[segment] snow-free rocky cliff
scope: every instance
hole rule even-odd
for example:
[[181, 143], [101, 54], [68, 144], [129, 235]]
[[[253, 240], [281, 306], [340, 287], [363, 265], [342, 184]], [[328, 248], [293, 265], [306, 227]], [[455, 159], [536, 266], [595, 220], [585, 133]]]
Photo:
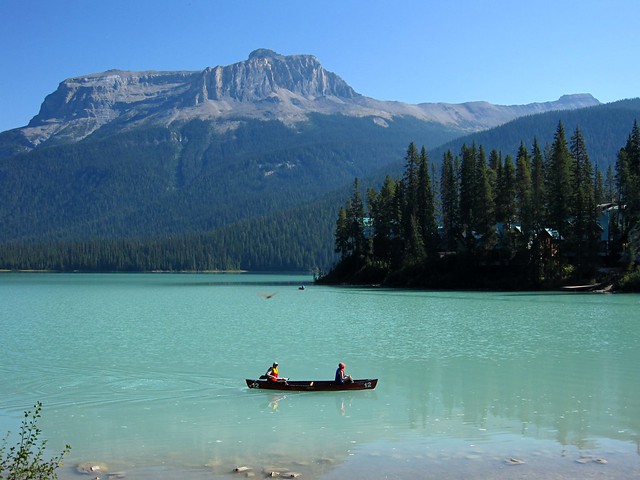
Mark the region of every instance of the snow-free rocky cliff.
[[598, 105], [599, 101], [588, 94], [566, 95], [556, 101], [523, 105], [503, 106], [482, 102], [456, 104], [438, 103], [423, 103], [415, 105], [398, 102], [377, 100], [358, 94], [339, 76], [324, 69], [316, 57], [309, 55], [280, 55], [266, 48], [253, 51], [247, 60], [226, 66], [208, 67], [201, 71], [139, 72], [114, 70], [72, 78], [61, 82], [55, 92], [46, 97], [39, 112], [26, 127], [19, 129], [26, 151], [50, 140], [59, 143], [79, 141], [106, 125], [118, 129], [125, 129], [144, 124], [168, 124], [196, 119], [213, 120], [223, 130], [234, 128], [240, 118], [269, 120], [279, 120], [288, 125], [306, 120], [308, 113], [337, 114], [370, 118], [382, 128], [395, 116], [409, 116], [471, 132], [494, 127], [521, 116], [556, 110], [566, 110]]

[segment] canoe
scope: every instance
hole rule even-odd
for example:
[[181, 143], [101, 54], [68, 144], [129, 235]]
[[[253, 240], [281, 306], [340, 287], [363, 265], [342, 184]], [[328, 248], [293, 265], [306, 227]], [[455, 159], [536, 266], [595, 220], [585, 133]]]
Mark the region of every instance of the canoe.
[[324, 380], [289, 380], [285, 382], [275, 382], [259, 379], [246, 379], [247, 386], [252, 389], [286, 390], [291, 391], [333, 391], [356, 390], [374, 389], [377, 385], [378, 379], [355, 379], [350, 383], [338, 383], [334, 381]]

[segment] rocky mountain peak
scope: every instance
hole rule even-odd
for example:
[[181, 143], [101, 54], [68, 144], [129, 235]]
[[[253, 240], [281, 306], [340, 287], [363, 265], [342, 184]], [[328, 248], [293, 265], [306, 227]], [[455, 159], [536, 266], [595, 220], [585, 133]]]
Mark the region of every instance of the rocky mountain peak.
[[54, 137], [63, 142], [81, 140], [109, 122], [119, 121], [130, 126], [145, 122], [168, 124], [173, 121], [195, 118], [208, 119], [222, 119], [229, 115], [266, 119], [280, 119], [289, 123], [304, 119], [309, 112], [318, 111], [333, 113], [351, 100], [360, 96], [344, 80], [335, 74], [324, 69], [313, 55], [281, 55], [269, 49], [257, 49], [252, 52], [247, 60], [226, 66], [209, 67], [199, 72], [174, 71], [170, 72], [136, 72], [113, 70], [68, 79], [60, 83], [57, 90], [46, 97], [39, 112], [22, 132], [30, 144], [34, 147]]
[[203, 71], [202, 88], [196, 96], [196, 101], [200, 102], [208, 100], [218, 101], [223, 100], [231, 100], [243, 102], [257, 102], [267, 100], [276, 101], [285, 101], [291, 98], [291, 94], [311, 100], [327, 97], [350, 98], [357, 96], [356, 92], [336, 74], [326, 71], [315, 57], [310, 55], [298, 55], [284, 56], [268, 49], [257, 49], [250, 54], [248, 60], [227, 66], [220, 66]]
[[[222, 129], [233, 127], [241, 117], [263, 120], [278, 120], [288, 125], [306, 120], [311, 113], [367, 117], [382, 128], [394, 117], [406, 116], [470, 131], [476, 131], [495, 126], [521, 116], [556, 109], [580, 108], [600, 103], [590, 95], [564, 96], [559, 101], [519, 106], [500, 106], [482, 102], [458, 104], [428, 103], [413, 105], [400, 102], [381, 101], [358, 94], [339, 76], [325, 69], [314, 55], [282, 55], [264, 47], [251, 52], [247, 60], [224, 66], [208, 67], [201, 71], [131, 71], [111, 70], [68, 79], [60, 83], [56, 91], [46, 97], [39, 112], [24, 129], [18, 129], [22, 138], [17, 151], [28, 151], [50, 141], [63, 143], [79, 141], [107, 124], [119, 129], [128, 129], [143, 124], [167, 125], [194, 119], [215, 120]], [[228, 126], [222, 125], [229, 119]]]
[[283, 56], [277, 53], [272, 50], [264, 48], [260, 48], [255, 50], [249, 54], [249, 59], [258, 58], [272, 58], [281, 57]]

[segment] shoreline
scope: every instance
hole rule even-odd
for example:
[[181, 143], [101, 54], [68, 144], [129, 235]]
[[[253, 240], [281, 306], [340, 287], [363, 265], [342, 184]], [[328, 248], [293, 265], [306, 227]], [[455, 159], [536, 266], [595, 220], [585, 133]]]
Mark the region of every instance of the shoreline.
[[640, 475], [640, 462], [632, 444], [608, 439], [598, 448], [581, 448], [575, 445], [563, 445], [543, 440], [516, 438], [507, 443], [471, 444], [461, 439], [442, 439], [437, 441], [420, 439], [388, 441], [382, 440], [360, 445], [346, 451], [320, 456], [316, 455], [296, 457], [289, 454], [251, 455], [237, 455], [226, 458], [217, 458], [201, 463], [169, 464], [165, 461], [152, 465], [145, 465], [138, 462], [122, 463], [114, 462], [112, 470], [105, 462], [87, 461], [79, 463], [67, 462], [57, 473], [61, 480], [72, 480], [80, 474], [89, 474], [103, 478], [135, 478], [141, 480], [168, 480], [178, 478], [185, 480], [221, 480], [238, 478], [297, 478], [306, 480], [379, 479], [423, 479], [428, 471], [428, 478], [449, 479], [467, 478], [476, 479], [509, 480], [515, 478], [554, 478], [560, 480], [581, 480], [585, 478], [613, 479], [634, 478]]
[[55, 273], [78, 274], [147, 274], [151, 273], [166, 274], [172, 274], [170, 273], [178, 274], [209, 273], [251, 273], [250, 271], [244, 270], [182, 270], [178, 271], [162, 270], [138, 271], [102, 271], [80, 270], [69, 271], [63, 270], [56, 270], [14, 269], [16, 270], [8, 269], [0, 269], [0, 273]]
[[[564, 285], [549, 289], [528, 289], [514, 290], [483, 288], [420, 288], [396, 286], [387, 286], [379, 284], [359, 284], [320, 282], [312, 282], [321, 286], [364, 288], [385, 288], [403, 290], [430, 291], [470, 291], [479, 292], [486, 291], [490, 292], [513, 291], [542, 292], [591, 293], [607, 294], [622, 293], [629, 293], [616, 288], [614, 282], [603, 282], [591, 284], [569, 285]], [[0, 274], [24, 273], [57, 274], [129, 274], [133, 275], [142, 274], [231, 274], [283, 274], [283, 272], [261, 272], [238, 269], [239, 270], [185, 270], [177, 271], [161, 270], [139, 271], [74, 271], [44, 270], [0, 269]], [[309, 272], [284, 272], [286, 274], [296, 274], [305, 275]]]

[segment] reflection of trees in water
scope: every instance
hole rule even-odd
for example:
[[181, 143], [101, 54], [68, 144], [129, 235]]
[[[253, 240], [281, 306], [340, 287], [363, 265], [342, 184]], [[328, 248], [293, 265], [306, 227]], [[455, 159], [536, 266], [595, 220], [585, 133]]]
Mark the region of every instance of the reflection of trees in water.
[[628, 372], [616, 363], [620, 361], [603, 352], [585, 352], [535, 356], [524, 352], [519, 358], [497, 359], [458, 357], [432, 361], [401, 376], [394, 377], [398, 390], [408, 391], [407, 419], [409, 428], [423, 430], [429, 435], [445, 433], [454, 437], [462, 436], [483, 437], [497, 433], [517, 433], [524, 436], [552, 439], [564, 446], [572, 445], [583, 451], [597, 447], [599, 437], [634, 442], [640, 448], [637, 433], [640, 429], [640, 401], [629, 402], [640, 394], [638, 386], [629, 381]]

